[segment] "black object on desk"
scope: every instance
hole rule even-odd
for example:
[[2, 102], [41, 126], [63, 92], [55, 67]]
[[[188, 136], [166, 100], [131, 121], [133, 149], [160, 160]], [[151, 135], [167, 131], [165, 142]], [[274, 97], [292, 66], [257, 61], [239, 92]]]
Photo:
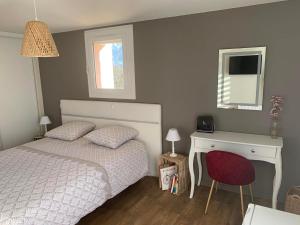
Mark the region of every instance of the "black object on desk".
[[198, 116], [197, 121], [197, 130], [198, 132], [213, 133], [215, 129], [215, 126], [213, 117], [209, 115], [205, 115], [207, 116]]

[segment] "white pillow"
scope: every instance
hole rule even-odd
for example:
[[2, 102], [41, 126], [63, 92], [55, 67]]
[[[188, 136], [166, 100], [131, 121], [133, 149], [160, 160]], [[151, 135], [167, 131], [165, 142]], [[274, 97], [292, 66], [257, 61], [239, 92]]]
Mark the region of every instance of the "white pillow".
[[84, 136], [86, 138], [92, 142], [98, 145], [104, 146], [110, 148], [115, 149], [117, 148], [126, 142], [138, 136], [138, 131], [132, 128], [121, 126], [107, 126], [109, 127], [104, 127], [93, 131]]
[[72, 141], [81, 137], [92, 130], [96, 127], [94, 123], [89, 122], [85, 121], [70, 121], [72, 122], [68, 122], [54, 129], [53, 129], [45, 134], [46, 137], [52, 138], [69, 141]]

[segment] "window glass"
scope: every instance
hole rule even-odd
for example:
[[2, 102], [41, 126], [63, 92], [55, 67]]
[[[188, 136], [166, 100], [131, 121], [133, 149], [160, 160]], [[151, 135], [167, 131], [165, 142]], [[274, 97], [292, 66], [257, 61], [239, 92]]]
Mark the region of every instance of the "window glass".
[[94, 55], [95, 65], [96, 77], [95, 75], [96, 83], [96, 87], [100, 89], [124, 89], [124, 83], [123, 60], [123, 48], [121, 39], [109, 42], [98, 42], [94, 43]]

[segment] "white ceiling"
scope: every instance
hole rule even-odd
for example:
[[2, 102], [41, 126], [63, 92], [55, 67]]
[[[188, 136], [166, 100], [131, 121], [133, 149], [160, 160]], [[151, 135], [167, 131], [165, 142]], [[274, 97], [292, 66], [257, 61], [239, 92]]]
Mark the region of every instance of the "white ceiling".
[[[47, 23], [52, 32], [58, 32], [74, 30], [85, 28], [131, 22], [153, 19], [176, 16], [225, 9], [266, 3], [277, 2], [282, 0], [37, 0], [38, 12], [39, 19]], [[22, 33], [26, 21], [34, 18], [33, 0], [0, 0], [0, 31]]]

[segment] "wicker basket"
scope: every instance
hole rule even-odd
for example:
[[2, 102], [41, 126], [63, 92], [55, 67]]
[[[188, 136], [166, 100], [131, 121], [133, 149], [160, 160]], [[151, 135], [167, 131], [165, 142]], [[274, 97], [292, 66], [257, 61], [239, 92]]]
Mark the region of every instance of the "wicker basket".
[[296, 214], [300, 215], [300, 186], [298, 186], [290, 189], [287, 194], [285, 205], [285, 211]]

